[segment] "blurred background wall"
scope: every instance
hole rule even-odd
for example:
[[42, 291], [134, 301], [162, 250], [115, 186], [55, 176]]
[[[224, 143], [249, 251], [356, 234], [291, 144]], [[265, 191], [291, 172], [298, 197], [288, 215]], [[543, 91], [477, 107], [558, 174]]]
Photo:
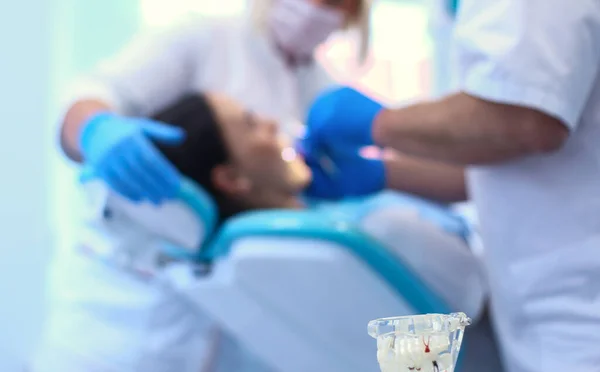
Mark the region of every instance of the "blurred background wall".
[[[48, 263], [55, 248], [69, 244], [75, 236], [79, 201], [77, 197], [74, 167], [64, 160], [57, 146], [56, 125], [62, 109], [60, 103], [69, 81], [121, 47], [137, 31], [174, 22], [180, 14], [190, 11], [219, 15], [234, 15], [245, 11], [245, 0], [108, 0], [96, 1], [74, 0], [32, 0], [25, 2], [7, 2], [0, 17], [0, 57], [0, 116], [3, 140], [0, 149], [1, 190], [0, 195], [1, 248], [0, 255], [0, 372], [20, 372], [34, 346], [44, 319], [44, 288], [48, 270]], [[431, 39], [431, 13], [424, 0], [378, 0], [373, 13], [373, 47], [367, 66], [361, 69], [350, 68], [348, 62], [352, 52], [351, 41], [335, 37], [318, 52], [318, 59], [341, 80], [367, 90], [391, 103], [432, 94], [442, 89], [445, 81], [432, 73], [432, 57], [439, 53]]]
[[48, 141], [49, 132], [46, 124], [49, 117], [49, 97], [51, 90], [49, 58], [53, 46], [49, 34], [51, 3], [46, 0], [33, 0], [26, 2], [11, 2], [4, 4], [0, 20], [0, 125], [2, 129], [0, 151], [0, 220], [1, 224], [0, 263], [0, 371], [15, 372], [21, 360], [26, 354], [41, 323], [42, 283], [51, 240], [47, 189], [51, 175], [47, 156], [52, 149]]

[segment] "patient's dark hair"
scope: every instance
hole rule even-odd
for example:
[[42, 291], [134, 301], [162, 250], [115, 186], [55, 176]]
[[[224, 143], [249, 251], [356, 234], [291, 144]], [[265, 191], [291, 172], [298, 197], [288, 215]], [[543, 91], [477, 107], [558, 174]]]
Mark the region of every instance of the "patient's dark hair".
[[153, 119], [184, 129], [186, 133], [186, 137], [183, 143], [178, 145], [168, 145], [156, 143], [157, 147], [172, 164], [184, 175], [203, 187], [213, 198], [219, 210], [219, 223], [244, 210], [241, 204], [236, 202], [225, 195], [214, 186], [211, 177], [213, 168], [220, 164], [226, 163], [229, 159], [229, 153], [218, 122], [205, 96], [198, 94], [185, 97], [153, 116]]

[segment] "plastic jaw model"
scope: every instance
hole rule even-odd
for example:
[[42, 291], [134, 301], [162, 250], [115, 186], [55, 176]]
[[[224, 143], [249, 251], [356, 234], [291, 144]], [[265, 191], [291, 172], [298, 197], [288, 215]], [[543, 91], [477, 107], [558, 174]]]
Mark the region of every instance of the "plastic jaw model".
[[382, 372], [453, 372], [460, 350], [465, 327], [469, 325], [471, 321], [464, 313], [453, 313], [448, 315], [438, 314], [430, 314], [379, 319], [371, 321], [368, 326], [369, 335], [377, 339], [377, 358]]

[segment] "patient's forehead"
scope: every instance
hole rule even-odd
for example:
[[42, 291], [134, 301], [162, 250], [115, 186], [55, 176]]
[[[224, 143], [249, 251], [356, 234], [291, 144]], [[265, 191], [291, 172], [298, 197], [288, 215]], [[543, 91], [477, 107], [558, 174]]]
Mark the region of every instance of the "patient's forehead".
[[222, 135], [226, 145], [229, 149], [229, 153], [235, 157], [242, 156], [241, 152], [244, 152], [250, 136], [250, 127], [245, 125], [247, 113], [244, 107], [237, 101], [225, 95], [217, 93], [206, 94], [207, 103], [210, 105], [216, 120], [221, 130]]
[[207, 101], [214, 113], [217, 120], [220, 124], [222, 126], [233, 121], [239, 120], [244, 115], [244, 110], [240, 103], [228, 96], [218, 93], [211, 93], [206, 95]]

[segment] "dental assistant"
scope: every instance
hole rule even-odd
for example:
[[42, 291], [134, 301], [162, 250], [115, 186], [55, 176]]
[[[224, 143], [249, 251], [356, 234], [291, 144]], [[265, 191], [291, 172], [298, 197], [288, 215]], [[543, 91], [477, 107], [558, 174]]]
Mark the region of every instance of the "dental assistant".
[[[314, 104], [309, 117], [309, 141], [313, 149], [335, 150], [374, 144], [418, 157], [467, 167], [470, 194], [478, 209], [481, 231], [486, 250], [486, 265], [490, 281], [491, 305], [495, 327], [508, 372], [552, 372], [597, 370], [600, 365], [600, 100], [600, 2], [593, 0], [570, 1], [560, 0], [461, 0], [456, 24], [455, 40], [457, 91], [442, 98], [396, 109], [386, 108], [354, 90], [347, 88], [335, 89], [321, 96]], [[382, 170], [374, 167], [371, 173], [364, 170], [352, 180], [357, 185], [364, 179], [385, 178]], [[323, 190], [317, 183], [312, 190]]]
[[220, 92], [234, 98], [255, 112], [284, 122], [303, 119], [310, 102], [333, 81], [314, 60], [313, 53], [332, 33], [351, 28], [359, 29], [359, 47], [357, 63], [365, 59], [368, 44], [370, 0], [254, 0], [250, 2], [251, 16], [246, 19], [192, 19], [160, 32], [140, 35], [118, 55], [108, 59], [75, 85], [62, 126], [61, 137], [62, 147], [68, 157], [94, 167], [98, 175], [120, 194], [133, 201], [149, 201], [157, 204], [174, 196], [179, 182], [179, 174], [156, 150], [151, 140], [167, 144], [180, 144], [186, 134], [165, 124], [144, 119], [172, 104], [186, 94], [204, 91]]

